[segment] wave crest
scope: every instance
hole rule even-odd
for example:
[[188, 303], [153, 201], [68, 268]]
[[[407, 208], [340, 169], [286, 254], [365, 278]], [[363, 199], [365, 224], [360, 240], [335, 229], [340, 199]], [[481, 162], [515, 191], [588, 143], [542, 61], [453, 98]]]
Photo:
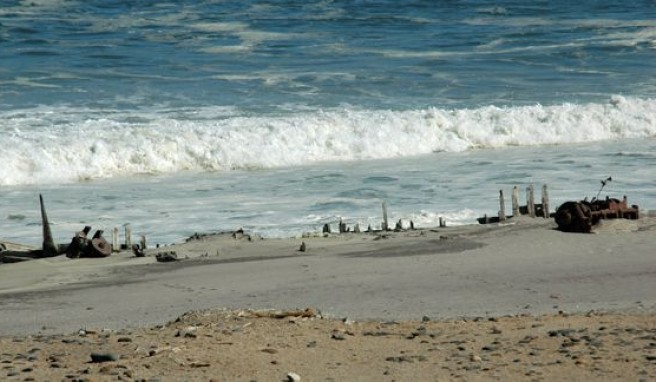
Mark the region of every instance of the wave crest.
[[169, 110], [138, 112], [83, 110], [68, 108], [41, 108], [1, 113], [0, 135], [4, 144], [0, 154], [0, 185], [38, 184], [74, 182], [79, 180], [151, 173], [170, 173], [182, 171], [220, 171], [305, 165], [323, 161], [335, 161], [390, 158], [416, 155], [439, 151], [454, 152], [476, 149], [524, 145], [547, 145], [581, 143], [613, 139], [651, 137], [656, 136], [656, 100], [613, 96], [608, 103], [573, 104], [508, 107], [487, 106], [479, 108], [450, 110], [437, 108], [404, 111], [343, 109], [304, 111], [279, 116], [247, 116], [232, 110], [205, 108], [183, 113]]

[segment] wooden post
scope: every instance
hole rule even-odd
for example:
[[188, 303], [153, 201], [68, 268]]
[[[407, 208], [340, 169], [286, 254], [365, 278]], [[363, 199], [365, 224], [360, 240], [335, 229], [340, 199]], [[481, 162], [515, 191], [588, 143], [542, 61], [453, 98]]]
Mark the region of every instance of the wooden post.
[[114, 252], [116, 252], [120, 251], [119, 242], [119, 232], [118, 227], [114, 227], [113, 229], [112, 236], [112, 247]]
[[383, 231], [387, 231], [389, 227], [388, 222], [387, 204], [386, 203], [385, 201], [382, 202], [383, 218], [382, 227], [381, 227]]
[[519, 199], [519, 190], [517, 186], [513, 186], [512, 197], [512, 211], [513, 217], [517, 218], [518, 217], [520, 216]]
[[132, 248], [131, 235], [131, 227], [129, 223], [125, 224], [125, 246], [128, 250]]
[[534, 193], [534, 189], [533, 185], [529, 185], [527, 188], [527, 211], [530, 217], [535, 218], [535, 212]]
[[54, 241], [46, 212], [42, 195], [39, 195], [40, 201], [41, 213], [42, 221], [43, 241], [42, 246], [42, 250], [45, 257], [52, 257], [58, 255], [58, 250], [54, 242]]
[[343, 222], [342, 218], [340, 218], [339, 225], [339, 233], [343, 233], [347, 232], [346, 225], [347, 224]]
[[146, 237], [145, 235], [141, 235], [140, 248], [141, 250], [145, 250], [147, 248]]
[[443, 217], [439, 217], [439, 227], [443, 228], [446, 227], [446, 222], [444, 218]]
[[550, 218], [549, 203], [549, 198], [548, 193], [547, 186], [548, 185], [544, 184], [542, 190], [542, 196], [543, 216], [545, 218]]
[[506, 221], [505, 208], [505, 203], [503, 190], [501, 190], [499, 191], [500, 197], [500, 209], [498, 215], [500, 224], [501, 223]]

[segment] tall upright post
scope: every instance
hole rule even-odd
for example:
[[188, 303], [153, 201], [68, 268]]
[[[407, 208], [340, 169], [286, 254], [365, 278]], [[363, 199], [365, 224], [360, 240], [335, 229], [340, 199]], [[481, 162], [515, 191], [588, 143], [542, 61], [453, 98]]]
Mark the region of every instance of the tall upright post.
[[147, 249], [146, 235], [144, 234], [141, 235], [140, 245], [140, 249], [143, 250]]
[[519, 188], [516, 186], [513, 187], [512, 196], [512, 211], [513, 217], [517, 218], [518, 217], [520, 216], [519, 199]]
[[125, 225], [125, 245], [126, 249], [130, 249], [132, 248], [131, 237], [131, 227], [129, 223], [128, 223], [126, 224]]
[[506, 222], [505, 207], [505, 203], [503, 190], [501, 190], [499, 191], [500, 197], [500, 204], [499, 215], [498, 215], [500, 224], [501, 222]]
[[114, 227], [113, 229], [112, 236], [112, 245], [113, 251], [117, 252], [120, 250], [119, 243], [119, 232], [118, 227]]
[[534, 193], [534, 189], [533, 185], [529, 185], [527, 188], [527, 207], [528, 213], [530, 217], [535, 218], [535, 210]]
[[550, 218], [549, 201], [547, 186], [548, 185], [544, 184], [542, 190], [542, 196], [543, 216], [545, 218]]
[[384, 200], [382, 203], [383, 216], [382, 229], [383, 231], [387, 231], [389, 228], [388, 221], [387, 204]]
[[42, 195], [39, 195], [40, 200], [41, 214], [42, 219], [43, 239], [42, 248], [44, 257], [49, 257], [56, 256], [58, 253], [57, 247], [55, 245], [51, 230], [46, 212]]

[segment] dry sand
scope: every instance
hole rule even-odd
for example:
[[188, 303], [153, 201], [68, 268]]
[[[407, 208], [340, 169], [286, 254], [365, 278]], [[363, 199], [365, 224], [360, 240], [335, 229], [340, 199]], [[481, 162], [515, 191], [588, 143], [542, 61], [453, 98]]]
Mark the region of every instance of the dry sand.
[[[656, 380], [656, 223], [653, 217], [634, 221], [607, 221], [591, 235], [567, 234], [554, 230], [552, 220], [522, 218], [512, 224], [445, 228], [370, 234], [346, 234], [278, 240], [228, 234], [201, 236], [181, 245], [149, 250], [143, 259], [123, 252], [106, 259], [69, 259], [61, 257], [0, 266], [0, 377], [9, 380], [205, 380], [272, 381], [291, 380], [293, 372], [305, 380], [517, 380]], [[154, 255], [174, 250], [181, 261], [157, 264]], [[281, 318], [257, 317], [266, 308], [289, 309]], [[92, 362], [91, 353], [109, 356], [109, 362]], [[298, 315], [310, 306], [314, 314]], [[304, 241], [307, 251], [298, 251]]]

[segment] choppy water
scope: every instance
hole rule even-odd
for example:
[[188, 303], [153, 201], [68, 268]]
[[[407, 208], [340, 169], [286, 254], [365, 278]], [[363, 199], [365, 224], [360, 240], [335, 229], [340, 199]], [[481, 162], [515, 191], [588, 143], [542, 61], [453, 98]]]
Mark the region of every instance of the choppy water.
[[380, 224], [380, 201], [387, 200], [393, 218], [413, 219], [417, 225], [435, 225], [440, 215], [455, 223], [468, 223], [484, 213], [495, 213], [498, 189], [548, 183], [555, 203], [597, 194], [601, 178], [614, 177], [603, 193], [622, 195], [646, 208], [654, 208], [656, 112], [656, 2], [583, 2], [457, 1], [441, 3], [426, 1], [206, 2], [41, 0], [0, 2], [0, 237], [39, 244], [38, 193], [44, 194], [56, 235], [65, 241], [85, 223], [107, 230], [128, 222], [156, 242], [178, 241], [191, 233], [244, 227], [268, 236], [296, 235], [342, 219], [363, 224]]

